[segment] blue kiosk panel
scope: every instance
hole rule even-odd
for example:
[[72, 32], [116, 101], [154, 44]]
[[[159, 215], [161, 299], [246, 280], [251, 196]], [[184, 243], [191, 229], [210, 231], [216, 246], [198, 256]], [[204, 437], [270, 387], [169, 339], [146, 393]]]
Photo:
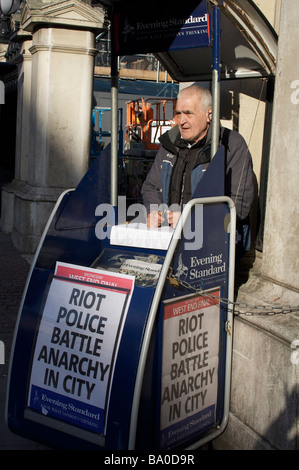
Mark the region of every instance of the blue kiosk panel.
[[[225, 202], [204, 205], [196, 204], [190, 210], [177, 240], [172, 239], [168, 251], [112, 245], [109, 239], [99, 240], [96, 235], [96, 226], [99, 221], [95, 214], [97, 205], [107, 203], [107, 193], [103, 187], [100, 160], [95, 162], [75, 191], [68, 191], [61, 197], [49, 221], [34, 260], [24, 293], [16, 328], [10, 370], [7, 406], [7, 420], [11, 431], [53, 448], [118, 450], [135, 449], [162, 449], [185, 448], [218, 429], [225, 413], [224, 393], [224, 380], [226, 373], [226, 330], [227, 312], [218, 298], [228, 296], [228, 278], [230, 235], [227, 222], [229, 211]], [[104, 405], [99, 404], [100, 400], [91, 399], [93, 389], [101, 396], [101, 381], [108, 370], [102, 339], [97, 339], [97, 349], [89, 350], [81, 363], [79, 359], [81, 352], [77, 342], [76, 354], [71, 355], [70, 337], [61, 326], [67, 317], [69, 329], [74, 336], [74, 328], [90, 328], [92, 340], [105, 332], [109, 338], [110, 332], [102, 326], [118, 311], [117, 295], [123, 299], [121, 289], [114, 286], [97, 286], [88, 280], [65, 275], [64, 267], [69, 274], [73, 270], [106, 276], [119, 276], [122, 281], [133, 280], [134, 286], [115, 337], [115, 346], [111, 353], [111, 375], [105, 389]], [[217, 195], [223, 193], [223, 148], [214, 158], [205, 175], [196, 198], [215, 196], [214, 179], [209, 178], [210, 170], [218, 174]], [[159, 277], [131, 276], [126, 264], [128, 260], [137, 264], [148, 263], [161, 269]], [[91, 384], [86, 377], [87, 358], [91, 360], [99, 356], [96, 379]], [[91, 299], [110, 298], [99, 319], [99, 311], [89, 310]], [[59, 363], [55, 373], [48, 370], [49, 350]], [[83, 309], [66, 309], [64, 302], [71, 300]], [[213, 347], [216, 355], [211, 359], [207, 352]], [[111, 215], [111, 225], [115, 224], [114, 211]], [[64, 387], [58, 380], [64, 376]], [[153, 326], [148, 338], [149, 323]], [[92, 363], [90, 375], [96, 366]], [[83, 400], [83, 389], [87, 393]]]
[[[11, 362], [6, 415], [8, 424], [11, 431], [54, 448], [83, 448], [127, 449], [128, 433], [132, 397], [142, 336], [154, 290], [153, 286], [143, 287], [135, 281], [134, 291], [126, 317], [119, 343], [117, 358], [114, 365], [113, 382], [110, 389], [109, 404], [109, 412], [104, 436], [90, 431], [51, 414], [45, 415], [28, 405], [29, 392], [34, 350], [44, 307], [48, 298], [48, 293], [55, 278], [55, 269], [58, 262], [86, 268], [98, 263], [109, 244], [109, 240], [98, 240], [95, 231], [99, 218], [95, 216], [96, 207], [100, 204], [108, 203], [109, 195], [102, 172], [106, 170], [104, 158], [108, 161], [110, 156], [108, 148], [93, 165], [74, 191], [68, 191], [61, 196], [50, 218], [32, 264], [23, 296], [16, 327]], [[125, 247], [112, 247], [114, 254], [122, 258], [139, 256], [139, 250], [132, 248], [127, 252]], [[159, 252], [159, 263], [163, 262], [164, 253]], [[57, 395], [53, 399], [62, 402], [62, 398]], [[151, 254], [151, 250], [147, 250], [145, 257]]]
[[[222, 147], [215, 156], [207, 171], [195, 196], [199, 198], [197, 204], [193, 205], [185, 220], [181, 235], [170, 254], [170, 245], [165, 261], [170, 273], [161, 291], [161, 297], [157, 309], [157, 315], [154, 327], [155, 333], [151, 339], [144, 380], [139, 411], [140, 415], [136, 435], [136, 447], [162, 449], [184, 449], [210, 439], [220, 430], [226, 418], [227, 408], [227, 393], [225, 382], [229, 375], [229, 365], [230, 358], [227, 354], [227, 338], [233, 332], [228, 330], [228, 304], [221, 299], [228, 299], [232, 287], [229, 281], [229, 268], [232, 263], [231, 251], [234, 250], [235, 233], [230, 234], [231, 224], [230, 208], [226, 200], [211, 201], [207, 204], [199, 204], [213, 194], [216, 198], [224, 194], [224, 152]], [[149, 416], [156, 416], [148, 433], [144, 433], [143, 423], [149, 420]], [[233, 282], [233, 268], [231, 274]]]

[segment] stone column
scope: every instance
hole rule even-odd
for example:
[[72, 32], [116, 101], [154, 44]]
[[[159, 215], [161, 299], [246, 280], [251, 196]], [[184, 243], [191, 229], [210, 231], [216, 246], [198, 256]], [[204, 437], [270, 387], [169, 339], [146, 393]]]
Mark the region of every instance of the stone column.
[[29, 114], [31, 90], [31, 70], [32, 56], [28, 49], [32, 46], [31, 36], [29, 33], [25, 38], [18, 36], [18, 40], [22, 41], [20, 53], [16, 61], [18, 68], [18, 88], [17, 111], [16, 136], [15, 165], [15, 171], [14, 180], [3, 188], [2, 193], [2, 207], [1, 228], [6, 233], [11, 233], [13, 228], [14, 208], [15, 194], [22, 189], [28, 177], [28, 162], [30, 139], [30, 123]]
[[[258, 257], [250, 273], [248, 282], [239, 289], [237, 301], [243, 303], [236, 306], [236, 311], [250, 312], [253, 316], [235, 315], [234, 322], [234, 336], [230, 414], [227, 428], [218, 441], [222, 446], [229, 443], [231, 449], [246, 450], [297, 450], [299, 441], [298, 426], [298, 371], [299, 363], [297, 352], [299, 333], [298, 313], [299, 309], [299, 202], [298, 193], [299, 161], [298, 157], [299, 139], [299, 94], [298, 31], [299, 13], [297, 0], [282, 0], [274, 99], [266, 211], [262, 257]], [[293, 311], [287, 310], [286, 306], [293, 306]], [[259, 315], [258, 312], [269, 313], [269, 315]], [[283, 306], [285, 314], [280, 313]]]
[[92, 89], [93, 81], [94, 33], [87, 31], [71, 31], [55, 28], [41, 28], [33, 34], [33, 44], [30, 50], [32, 54], [32, 85], [30, 126], [32, 135], [30, 142], [29, 166], [28, 183], [36, 187], [67, 188], [76, 186], [87, 169], [89, 156]]
[[262, 274], [276, 282], [281, 283], [299, 291], [299, 200], [298, 195], [299, 173], [299, 160], [298, 156], [299, 140], [299, 72], [298, 49], [299, 33], [298, 29], [299, 19], [299, 12], [297, 0], [282, 0], [280, 31], [278, 47], [278, 59], [275, 86], [274, 108], [268, 186], [268, 192], [264, 239], [264, 247], [262, 269]]
[[93, 8], [79, 0], [70, 0], [55, 2], [49, 2], [38, 0], [27, 0], [22, 12], [21, 27], [24, 31], [32, 33], [32, 45], [29, 50], [32, 57], [31, 78], [31, 93], [29, 101], [23, 93], [21, 107], [24, 113], [27, 107], [27, 120], [21, 120], [18, 116], [19, 135], [26, 134], [25, 127], [29, 125], [28, 165], [24, 154], [26, 146], [18, 149], [22, 157], [16, 164], [16, 179], [18, 186], [14, 194], [12, 239], [17, 248], [24, 253], [34, 252], [51, 211], [59, 195], [66, 189], [76, 187], [88, 168], [90, 147], [91, 117], [95, 47], [95, 33], [103, 30], [104, 18], [103, 9]]
[[29, 38], [23, 41], [20, 52], [18, 86], [18, 107], [17, 112], [16, 143], [15, 170], [15, 180], [26, 182], [28, 178], [28, 163], [30, 140], [30, 119], [28, 119], [28, 110], [30, 106], [31, 94], [31, 78], [32, 56], [29, 50], [32, 45], [31, 36]]
[[298, 49], [299, 31], [298, 33], [299, 13], [297, 0], [282, 0], [276, 75], [270, 152], [266, 210], [262, 259], [258, 259], [247, 283], [240, 290], [239, 299], [248, 303], [278, 305], [288, 305], [299, 306], [299, 200], [298, 196], [299, 164], [298, 154], [299, 142], [299, 74]]

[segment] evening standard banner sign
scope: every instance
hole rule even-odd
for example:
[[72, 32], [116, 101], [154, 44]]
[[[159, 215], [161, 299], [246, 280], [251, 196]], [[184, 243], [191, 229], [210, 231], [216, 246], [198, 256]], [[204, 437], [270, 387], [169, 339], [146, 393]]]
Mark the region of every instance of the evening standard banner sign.
[[196, 7], [188, 2], [180, 7], [170, 11], [168, 3], [158, 2], [151, 4], [151, 8], [140, 10], [140, 5], [128, 9], [125, 2], [119, 2], [119, 12], [115, 13], [114, 20], [116, 27], [117, 34], [116, 43], [116, 51], [119, 55], [152, 52], [163, 52], [169, 50], [176, 50], [193, 48], [198, 47], [206, 47], [210, 45], [210, 29], [209, 16], [207, 9], [206, 1], [202, 0]]
[[134, 277], [61, 263], [57, 263], [54, 277], [51, 283], [40, 321], [33, 358], [29, 388], [28, 406], [46, 416], [59, 419], [100, 434], [105, 435], [105, 421], [108, 409], [110, 389], [120, 338], [134, 287]]
[[215, 424], [218, 382], [220, 309], [219, 300], [219, 289], [208, 292], [209, 296], [199, 295], [178, 298], [164, 302], [162, 369], [160, 425], [160, 444], [162, 449], [170, 448]]

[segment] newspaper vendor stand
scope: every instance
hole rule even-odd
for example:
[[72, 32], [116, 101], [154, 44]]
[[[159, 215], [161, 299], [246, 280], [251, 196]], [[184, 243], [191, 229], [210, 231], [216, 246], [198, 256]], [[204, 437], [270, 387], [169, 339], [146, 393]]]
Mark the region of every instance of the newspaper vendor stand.
[[[166, 234], [169, 229], [145, 230], [140, 226], [133, 229], [131, 224], [120, 226], [116, 197], [116, 132], [112, 128], [111, 159], [108, 146], [95, 162], [76, 189], [63, 194], [57, 203], [45, 229], [31, 267], [20, 307], [13, 343], [9, 374], [6, 413], [7, 424], [13, 432], [51, 447], [67, 449], [135, 450], [193, 449], [216, 437], [225, 427], [228, 415], [232, 330], [232, 315], [229, 306], [233, 299], [234, 263], [236, 219], [234, 203], [224, 195], [224, 149], [220, 148], [206, 170], [193, 200], [187, 205], [173, 234]], [[146, 239], [128, 242], [120, 236], [124, 231], [128, 236], [132, 230], [134, 239], [145, 233]], [[115, 75], [112, 79], [112, 109], [117, 109], [115, 101]], [[214, 78], [216, 103], [220, 77], [216, 73]], [[212, 125], [217, 134], [218, 119], [213, 119]], [[170, 241], [164, 245], [159, 242], [167, 235]], [[109, 189], [109, 171], [112, 176]], [[219, 28], [214, 28], [219, 37]]]
[[[210, 173], [220, 164], [219, 180], [214, 182], [219, 191], [223, 178], [223, 149], [219, 149], [204, 176], [200, 191], [182, 213], [182, 227], [178, 226], [172, 236], [168, 250], [128, 246], [124, 240], [116, 246], [109, 238], [98, 240], [95, 227], [99, 221], [93, 208], [105, 201], [105, 189], [99, 184], [102, 166], [96, 161], [77, 188], [62, 195], [49, 220], [34, 259], [24, 292], [16, 327], [10, 366], [6, 415], [9, 428], [16, 433], [54, 448], [73, 449], [166, 449], [195, 447], [221, 433], [227, 421], [230, 372], [232, 324], [230, 310], [219, 302], [219, 296], [232, 299], [235, 212], [231, 200], [224, 197], [208, 198], [211, 189]], [[192, 248], [192, 229], [184, 230], [190, 220], [202, 223], [203, 230]], [[169, 280], [169, 272], [177, 283]], [[143, 276], [145, 269], [152, 275]]]

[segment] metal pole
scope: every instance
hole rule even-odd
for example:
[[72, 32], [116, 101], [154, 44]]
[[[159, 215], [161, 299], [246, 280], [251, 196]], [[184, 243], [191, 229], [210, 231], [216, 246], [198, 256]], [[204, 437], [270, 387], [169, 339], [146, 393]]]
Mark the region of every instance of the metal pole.
[[220, 9], [216, 5], [213, 9], [213, 60], [212, 83], [213, 111], [212, 116], [211, 159], [215, 156], [219, 146], [219, 139], [220, 117]]
[[110, 201], [111, 205], [115, 207], [117, 206], [118, 190], [118, 57], [116, 53], [115, 46], [115, 29], [112, 23], [111, 34], [111, 166], [110, 173], [111, 177], [110, 186]]

